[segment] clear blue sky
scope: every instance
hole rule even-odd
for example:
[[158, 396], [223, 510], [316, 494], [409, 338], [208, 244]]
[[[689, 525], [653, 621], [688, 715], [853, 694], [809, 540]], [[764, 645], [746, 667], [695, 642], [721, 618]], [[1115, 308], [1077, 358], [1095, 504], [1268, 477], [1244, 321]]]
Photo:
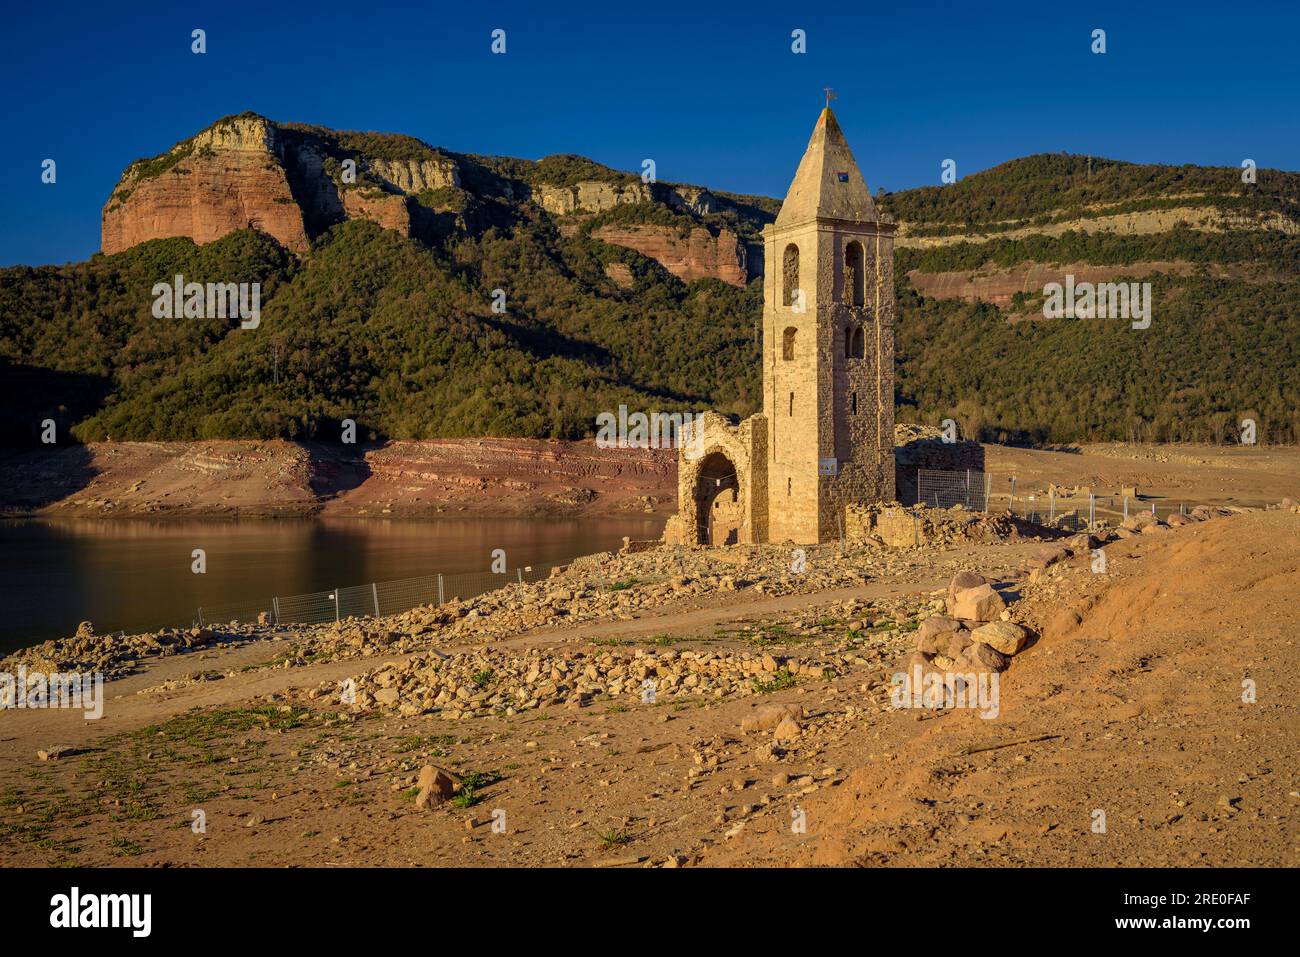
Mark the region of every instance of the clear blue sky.
[[[123, 167], [140, 156], [155, 155], [223, 115], [246, 110], [339, 128], [404, 132], [449, 149], [535, 158], [555, 152], [580, 153], [620, 169], [638, 170], [643, 157], [655, 158], [659, 178], [742, 192], [783, 196], [821, 104], [823, 85], [837, 90], [837, 114], [871, 188], [894, 190], [938, 182], [941, 161], [953, 157], [962, 176], [1029, 153], [1064, 150], [1145, 162], [1237, 165], [1247, 156], [1263, 167], [1300, 169], [1300, 5], [1264, 2], [984, 3], [702, 2], [500, 3], [263, 2], [74, 4], [12, 3], [0, 28], [2, 166], [0, 264], [77, 261], [99, 249], [99, 213]], [[190, 31], [207, 30], [207, 55], [190, 53]], [[490, 32], [507, 30], [507, 55], [490, 54]], [[44, 158], [58, 161], [57, 185], [39, 182]], [[1107, 30], [1107, 54], [1090, 53], [1092, 29]], [[807, 30], [807, 54], [791, 53], [793, 29]]]

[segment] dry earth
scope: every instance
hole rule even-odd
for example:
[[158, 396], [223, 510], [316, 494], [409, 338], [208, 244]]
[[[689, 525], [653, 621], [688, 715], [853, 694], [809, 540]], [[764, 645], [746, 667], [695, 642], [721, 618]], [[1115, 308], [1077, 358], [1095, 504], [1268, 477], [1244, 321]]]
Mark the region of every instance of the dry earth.
[[[1295, 763], [1300, 727], [1291, 693], [1300, 674], [1293, 620], [1300, 569], [1300, 514], [1273, 509], [1131, 535], [1107, 545], [1107, 572], [1095, 574], [1087, 550], [1043, 568], [1039, 543], [1011, 541], [889, 551], [870, 546], [810, 549], [805, 577], [784, 573], [780, 547], [648, 552], [594, 560], [535, 599], [494, 599], [399, 617], [148, 660], [137, 674], [112, 682], [102, 721], [66, 711], [0, 712], [0, 843], [8, 864], [645, 866], [831, 864], [1168, 865], [1295, 865], [1299, 840], [1293, 821], [1300, 795]], [[1040, 636], [1001, 677], [999, 715], [989, 721], [970, 711], [895, 708], [890, 678], [908, 658], [918, 622], [943, 608], [946, 583], [961, 568], [996, 578], [1013, 616]], [[440, 655], [470, 667], [479, 655], [487, 665], [450, 704], [428, 713], [402, 714], [424, 683], [451, 671]], [[522, 688], [506, 661], [547, 662], [536, 707], [480, 707]], [[421, 768], [435, 765], [459, 777], [462, 789], [449, 801], [420, 810], [415, 787]], [[664, 693], [643, 704], [638, 679], [616, 694], [605, 670], [615, 657], [663, 679]], [[744, 731], [741, 725], [771, 704], [801, 707], [798, 729]], [[665, 678], [690, 662], [729, 667], [694, 687]], [[404, 690], [380, 703], [372, 695], [395, 677]], [[339, 699], [350, 678], [363, 690], [351, 704]], [[1245, 680], [1255, 682], [1256, 702], [1242, 701]]]
[[591, 515], [672, 510], [676, 494], [676, 459], [673, 450], [598, 449], [593, 441], [571, 442], [518, 439], [463, 439], [395, 442], [351, 451], [338, 444], [248, 441], [94, 443], [51, 450], [0, 452], [0, 515], [49, 514], [127, 517], [265, 517], [321, 514], [356, 517], [425, 517], [438, 514], [545, 515]]
[[1006, 476], [1017, 475], [1016, 494], [1022, 504], [1025, 495], [1036, 492], [1042, 497], [1050, 484], [1091, 487], [1096, 494], [1116, 494], [1122, 487], [1136, 484], [1146, 503], [1156, 501], [1162, 515], [1181, 504], [1206, 504], [1260, 507], [1275, 504], [1287, 496], [1300, 500], [1300, 448], [1280, 446], [1217, 446], [1193, 444], [1166, 445], [1105, 443], [1084, 445], [1068, 451], [1048, 451], [985, 444], [986, 470], [993, 474], [994, 496], [1005, 504]]
[[[425, 517], [439, 514], [548, 515], [669, 514], [676, 505], [676, 459], [673, 450], [599, 450], [593, 443], [508, 439], [465, 439], [391, 443], [350, 454], [331, 444], [264, 441], [101, 443], [44, 451], [0, 452], [0, 515], [245, 517], [323, 514], [350, 517]], [[1045, 492], [1049, 483], [1092, 486], [1101, 494], [1135, 482], [1163, 506], [1195, 503], [1262, 505], [1300, 494], [1300, 449], [1286, 447], [1088, 445], [1068, 452], [984, 446], [988, 470], [994, 474], [994, 493], [1005, 501], [1006, 475], [1018, 475], [1018, 493]]]

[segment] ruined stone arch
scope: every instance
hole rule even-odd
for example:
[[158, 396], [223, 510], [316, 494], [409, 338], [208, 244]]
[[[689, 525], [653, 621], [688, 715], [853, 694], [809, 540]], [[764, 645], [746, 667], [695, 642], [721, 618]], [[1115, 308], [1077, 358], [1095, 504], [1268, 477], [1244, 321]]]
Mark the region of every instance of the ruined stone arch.
[[696, 508], [696, 541], [700, 544], [719, 545], [734, 544], [747, 539], [747, 491], [738, 467], [739, 458], [720, 447], [715, 446], [701, 457], [693, 483], [693, 496]]

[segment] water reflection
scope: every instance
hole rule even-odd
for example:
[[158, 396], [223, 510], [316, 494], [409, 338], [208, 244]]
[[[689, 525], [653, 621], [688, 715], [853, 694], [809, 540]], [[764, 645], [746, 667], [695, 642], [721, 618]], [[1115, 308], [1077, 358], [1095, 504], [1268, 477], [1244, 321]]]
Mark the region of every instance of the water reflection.
[[[637, 539], [658, 537], [663, 520], [637, 517], [584, 519], [488, 518], [413, 520], [175, 521], [37, 519], [0, 522], [0, 598], [6, 613], [0, 617], [0, 651], [72, 633], [80, 620], [92, 620], [97, 631], [136, 631], [191, 622], [197, 607], [444, 572], [490, 571], [492, 549], [505, 548], [508, 566], [558, 564], [579, 555], [617, 547], [625, 535]], [[190, 571], [196, 547], [206, 551], [206, 575]]]

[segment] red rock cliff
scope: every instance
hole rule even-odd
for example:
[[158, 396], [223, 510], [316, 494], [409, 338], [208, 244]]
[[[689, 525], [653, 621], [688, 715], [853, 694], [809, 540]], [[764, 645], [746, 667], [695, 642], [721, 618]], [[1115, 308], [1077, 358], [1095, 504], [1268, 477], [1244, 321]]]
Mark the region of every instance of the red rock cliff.
[[744, 286], [748, 279], [745, 248], [735, 233], [723, 228], [715, 238], [707, 228], [693, 227], [685, 237], [674, 227], [649, 225], [599, 227], [592, 232], [593, 237], [602, 241], [632, 249], [659, 262], [671, 273], [686, 282], [703, 278], [716, 278], [733, 285]]
[[280, 159], [273, 125], [259, 117], [235, 117], [217, 124], [156, 159], [136, 162], [127, 169], [102, 213], [102, 248], [109, 255], [150, 239], [187, 236], [199, 243], [211, 242], [235, 230], [255, 226], [298, 253], [309, 246], [302, 211], [292, 195], [286, 171]]

